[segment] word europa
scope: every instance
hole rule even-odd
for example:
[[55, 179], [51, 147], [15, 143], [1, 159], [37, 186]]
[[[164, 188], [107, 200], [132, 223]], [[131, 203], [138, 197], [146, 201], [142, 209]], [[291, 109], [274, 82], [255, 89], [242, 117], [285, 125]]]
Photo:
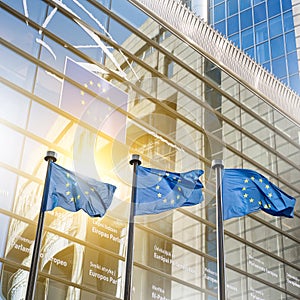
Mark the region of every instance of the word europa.
[[[51, 257], [47, 260], [53, 262], [54, 264], [58, 266], [62, 266], [67, 267], [68, 263], [65, 261], [58, 258], [52, 257]], [[25, 246], [21, 243], [21, 244], [14, 243], [13, 246], [15, 249], [28, 254], [30, 253], [30, 248]], [[44, 258], [44, 253], [40, 253], [40, 258]]]
[[[91, 269], [89, 269], [89, 276], [96, 278], [101, 281], [105, 281], [111, 283], [115, 285], [117, 284], [117, 279], [114, 278], [116, 275], [116, 271], [101, 265], [92, 261], [90, 261], [90, 268], [93, 268], [98, 270], [102, 272], [100, 273]], [[105, 273], [106, 274], [102, 274], [102, 273]], [[112, 277], [113, 275], [114, 277]]]
[[166, 250], [161, 248], [155, 244], [153, 248], [154, 250], [153, 257], [158, 260], [164, 263], [170, 264], [177, 267], [178, 268], [189, 272], [194, 274], [196, 273], [194, 269], [195, 268], [192, 268], [177, 262], [175, 259], [176, 259], [175, 255], [170, 251]]
[[152, 285], [152, 292], [151, 297], [152, 299], [163, 300], [171, 300], [164, 295], [165, 294], [165, 290], [164, 289], [153, 284]]
[[247, 257], [249, 257], [248, 261], [249, 265], [253, 266], [254, 268], [258, 269], [263, 272], [272, 276], [273, 277], [278, 278], [278, 274], [277, 274], [270, 270], [266, 267], [264, 266], [264, 262], [261, 261], [257, 259], [250, 255]]
[[263, 295], [264, 297], [264, 293], [261, 291], [254, 289], [251, 287], [250, 288], [250, 295], [253, 299], [258, 300], [264, 300]]
[[[119, 244], [124, 244], [124, 240], [115, 235], [118, 234], [118, 231], [114, 228], [111, 227], [106, 224], [103, 224], [101, 223], [97, 220], [93, 220], [93, 225], [97, 225], [92, 227], [92, 232], [98, 235], [102, 238], [104, 238], [112, 240], [114, 242], [121, 243]], [[102, 228], [110, 232], [110, 233], [103, 231]]]
[[300, 288], [300, 281], [297, 277], [292, 275], [288, 273], [286, 274], [287, 278], [287, 283], [288, 283], [295, 287]]
[[[205, 267], [204, 272], [204, 279], [206, 279], [206, 280], [216, 284], [218, 283], [217, 274], [216, 272], [210, 269]], [[238, 292], [238, 289], [236, 287], [229, 284], [226, 284], [226, 287], [231, 290], [235, 292]]]

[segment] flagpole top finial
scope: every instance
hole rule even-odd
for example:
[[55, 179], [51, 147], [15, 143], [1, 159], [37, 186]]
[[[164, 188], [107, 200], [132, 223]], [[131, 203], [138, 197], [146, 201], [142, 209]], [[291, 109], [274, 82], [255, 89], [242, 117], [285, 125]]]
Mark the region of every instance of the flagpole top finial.
[[215, 169], [217, 167], [221, 167], [223, 170], [224, 166], [224, 161], [220, 159], [216, 159], [212, 160], [212, 168]]
[[133, 153], [132, 158], [130, 161], [131, 166], [132, 165], [136, 163], [139, 165], [141, 165], [141, 163], [140, 156], [138, 154], [134, 154]]
[[50, 161], [56, 162], [57, 160], [57, 153], [54, 151], [47, 151], [46, 155], [44, 159], [47, 161], [52, 160]]

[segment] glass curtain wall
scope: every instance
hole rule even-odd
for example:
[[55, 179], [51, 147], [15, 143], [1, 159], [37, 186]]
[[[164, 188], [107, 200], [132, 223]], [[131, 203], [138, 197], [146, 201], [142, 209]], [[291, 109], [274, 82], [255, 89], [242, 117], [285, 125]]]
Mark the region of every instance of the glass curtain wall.
[[237, 46], [244, 50], [250, 57], [263, 66], [299, 94], [299, 75], [298, 64], [292, 6], [291, 0], [261, 0], [257, 1], [245, 0], [210, 0], [210, 23], [219, 31], [227, 37]]
[[[88, 1], [19, 1], [5, 0], [0, 3], [1, 62], [0, 131], [3, 143], [0, 149], [0, 212], [1, 224], [0, 247], [0, 299], [21, 299], [25, 297], [30, 264], [47, 165], [44, 159], [47, 150], [56, 150], [60, 166], [118, 186], [112, 204], [103, 218], [92, 218], [82, 212], [72, 213], [59, 208], [46, 213], [35, 299], [123, 299], [127, 232], [131, 191], [132, 169], [128, 162], [135, 152], [141, 156], [143, 166], [179, 172], [198, 168], [206, 171], [201, 180], [204, 185], [204, 200], [200, 205], [168, 211], [162, 214], [136, 217], [135, 222], [133, 285], [133, 299], [217, 299], [214, 171], [211, 170], [211, 159], [223, 159], [227, 168], [241, 167], [257, 170], [299, 201], [300, 187], [300, 127], [225, 72], [156, 21], [126, 0]], [[299, 203], [296, 203], [296, 216], [292, 219], [277, 218], [260, 212], [225, 222], [225, 249], [228, 299], [299, 299]]]

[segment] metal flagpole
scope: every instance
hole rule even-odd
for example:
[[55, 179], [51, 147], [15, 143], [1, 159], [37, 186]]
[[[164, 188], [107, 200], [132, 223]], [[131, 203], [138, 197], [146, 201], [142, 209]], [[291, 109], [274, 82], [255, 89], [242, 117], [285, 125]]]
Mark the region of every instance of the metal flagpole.
[[49, 190], [50, 174], [50, 163], [57, 160], [57, 156], [56, 152], [52, 151], [47, 151], [46, 157], [44, 158], [48, 163], [46, 178], [43, 193], [41, 206], [39, 215], [35, 241], [34, 246], [32, 257], [31, 264], [28, 281], [26, 295], [26, 300], [33, 300], [34, 298], [36, 283], [38, 271], [38, 265], [39, 261], [41, 244], [43, 227], [44, 221], [44, 217], [45, 207], [47, 203], [47, 198]]
[[127, 253], [126, 258], [125, 285], [124, 296], [124, 300], [130, 300], [131, 298], [132, 273], [133, 267], [133, 257], [134, 235], [134, 213], [136, 198], [137, 181], [136, 170], [137, 166], [141, 164], [140, 158], [138, 154], [133, 154], [129, 164], [133, 165], [133, 172], [132, 189], [130, 209], [129, 224], [128, 230]]
[[212, 167], [216, 172], [216, 214], [217, 248], [217, 267], [218, 273], [217, 271], [218, 277], [218, 300], [225, 300], [225, 287], [226, 283], [225, 272], [224, 244], [224, 228], [223, 223], [222, 200], [222, 171], [224, 167], [223, 160], [216, 159], [212, 161]]

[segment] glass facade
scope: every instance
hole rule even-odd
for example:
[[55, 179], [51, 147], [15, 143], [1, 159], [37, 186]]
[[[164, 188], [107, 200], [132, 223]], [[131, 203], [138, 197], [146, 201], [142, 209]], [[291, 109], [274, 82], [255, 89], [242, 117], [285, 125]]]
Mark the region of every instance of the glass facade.
[[215, 0], [210, 0], [210, 22], [213, 27], [230, 39], [236, 45], [242, 49], [257, 62], [263, 66], [296, 92], [300, 93], [300, 85], [298, 64], [292, 6], [291, 0], [268, 0], [262, 1], [246, 0], [227, 0], [223, 1]]
[[[191, 46], [184, 38], [180, 38], [138, 7], [125, 0], [81, 1], [23, 1], [5, 0], [0, 3], [0, 58], [1, 91], [0, 96], [0, 131], [3, 143], [0, 149], [0, 212], [1, 223], [0, 246], [0, 299], [24, 299], [47, 165], [43, 158], [50, 148], [58, 153], [58, 163], [64, 167], [118, 186], [113, 202], [104, 218], [91, 218], [82, 212], [72, 213], [58, 208], [46, 213], [35, 299], [123, 299], [125, 275], [125, 259], [132, 176], [132, 169], [129, 162], [132, 153], [140, 154], [144, 166], [180, 172], [198, 168], [204, 170], [204, 200], [200, 205], [173, 210], [162, 214], [136, 217], [135, 230], [132, 299], [156, 299], [217, 300], [215, 204], [215, 175], [210, 165], [213, 159], [223, 159], [227, 168], [241, 167], [257, 170], [297, 200], [294, 219], [276, 217], [260, 212], [225, 222], [226, 287], [228, 299], [300, 299], [299, 206], [300, 184], [300, 125], [272, 106], [261, 96], [227, 73]], [[249, 9], [248, 1], [242, 1], [244, 7], [234, 2], [215, 1], [218, 22], [224, 22], [234, 35], [237, 13]], [[273, 64], [271, 58], [282, 59], [282, 50], [278, 49], [265, 60]], [[291, 32], [282, 28], [282, 34], [274, 34], [274, 44]], [[263, 17], [259, 12], [252, 21], [252, 26], [261, 24]], [[288, 13], [290, 9], [281, 7], [280, 14]], [[251, 34], [244, 34], [246, 45]], [[233, 16], [227, 25], [226, 15]], [[262, 28], [261, 45], [265, 42]], [[266, 5], [261, 0], [254, 5]], [[272, 12], [276, 18], [277, 14], [275, 6]]]

